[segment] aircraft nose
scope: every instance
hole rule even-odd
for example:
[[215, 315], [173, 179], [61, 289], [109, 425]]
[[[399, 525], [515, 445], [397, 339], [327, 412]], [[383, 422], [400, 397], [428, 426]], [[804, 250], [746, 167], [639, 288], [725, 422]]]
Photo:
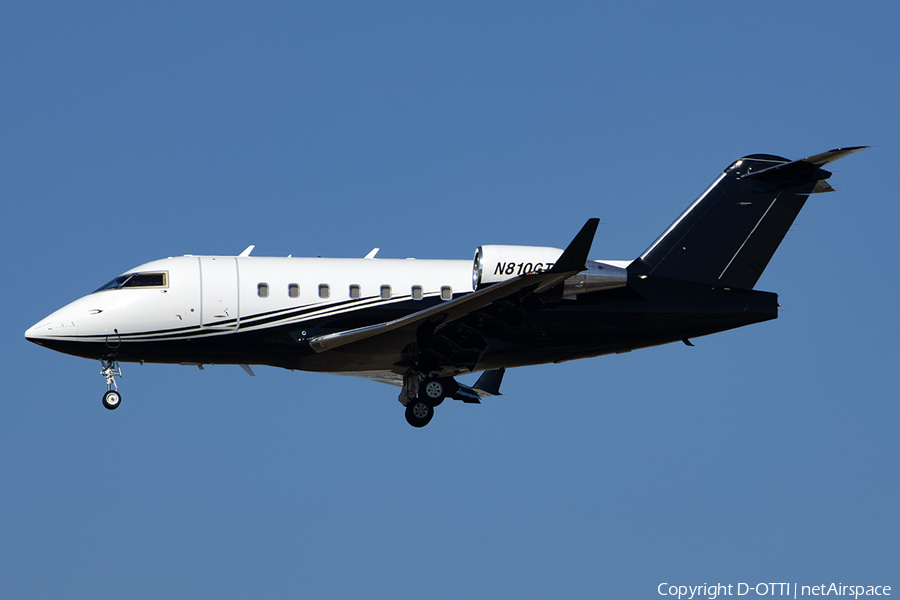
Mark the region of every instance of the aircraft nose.
[[29, 341], [35, 343], [40, 344], [43, 339], [47, 338], [52, 331], [52, 328], [49, 320], [46, 319], [28, 328], [25, 333], [25, 338]]
[[43, 319], [36, 324], [26, 330], [25, 337], [28, 341], [41, 345], [45, 345], [45, 342], [53, 338], [76, 335], [77, 329], [75, 322], [61, 315], [58, 312]]

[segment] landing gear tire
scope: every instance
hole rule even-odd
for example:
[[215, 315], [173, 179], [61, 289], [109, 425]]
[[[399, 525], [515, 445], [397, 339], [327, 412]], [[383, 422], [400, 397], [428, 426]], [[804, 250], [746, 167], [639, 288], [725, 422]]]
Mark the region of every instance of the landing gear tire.
[[446, 395], [447, 390], [443, 382], [437, 379], [428, 379], [420, 386], [419, 395], [419, 399], [433, 408], [439, 406], [443, 401]]
[[110, 390], [104, 394], [102, 402], [105, 408], [109, 410], [114, 410], [120, 405], [121, 401], [121, 396], [118, 391], [114, 390]]
[[406, 408], [405, 415], [409, 424], [418, 428], [423, 427], [429, 423], [433, 417], [434, 413], [434, 408], [420, 398], [409, 403]]

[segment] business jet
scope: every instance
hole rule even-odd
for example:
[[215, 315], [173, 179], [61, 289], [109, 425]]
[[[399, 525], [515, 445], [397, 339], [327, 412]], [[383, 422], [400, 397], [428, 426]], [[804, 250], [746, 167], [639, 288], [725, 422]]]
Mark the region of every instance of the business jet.
[[[377, 259], [378, 247], [362, 258], [251, 257], [252, 245], [237, 256], [179, 256], [150, 262], [128, 271], [39, 321], [25, 332], [27, 340], [63, 353], [98, 360], [107, 385], [102, 404], [112, 411], [122, 403], [116, 380], [122, 374], [120, 362], [161, 363], [191, 365], [234, 364], [253, 376], [252, 364], [349, 375], [397, 385], [407, 421], [415, 427], [426, 426], [445, 397], [472, 404], [497, 394], [506, 368], [572, 360], [680, 342], [778, 317], [778, 295], [752, 289], [810, 194], [833, 191], [824, 166], [865, 147], [840, 148], [795, 161], [772, 155], [754, 154], [733, 162], [639, 257], [630, 261], [588, 260], [598, 220], [590, 218], [565, 248], [485, 244], [476, 249], [473, 260]], [[456, 376], [482, 372], [472, 387], [457, 381]]]

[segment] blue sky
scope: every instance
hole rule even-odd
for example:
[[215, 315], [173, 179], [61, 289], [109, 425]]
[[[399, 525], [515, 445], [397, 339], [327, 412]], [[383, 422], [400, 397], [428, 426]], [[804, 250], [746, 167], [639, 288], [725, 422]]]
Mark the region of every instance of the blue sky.
[[[618, 7], [595, 3], [192, 3], [37, 2], [3, 7], [0, 22], [0, 229], [5, 278], [0, 369], [5, 383], [0, 408], [0, 598], [312, 597], [435, 598], [657, 597], [658, 584], [782, 582], [900, 586], [900, 492], [897, 389], [896, 164], [898, 144], [897, 7], [890, 3], [632, 3]], [[408, 427], [393, 388], [355, 379], [258, 367], [252, 379], [238, 367], [124, 366], [122, 408], [104, 411], [99, 364], [28, 345], [21, 334], [39, 319], [131, 267], [157, 258], [185, 254], [235, 254], [256, 243], [256, 255], [361, 257], [378, 245], [380, 257], [469, 258], [481, 243], [565, 246], [589, 216], [602, 218], [591, 258], [634, 259], [735, 159], [759, 151], [797, 158], [852, 144], [873, 147], [833, 164], [835, 194], [813, 196], [756, 287], [780, 293], [780, 319], [680, 345], [507, 372], [502, 397], [477, 406], [446, 402], [425, 430]]]

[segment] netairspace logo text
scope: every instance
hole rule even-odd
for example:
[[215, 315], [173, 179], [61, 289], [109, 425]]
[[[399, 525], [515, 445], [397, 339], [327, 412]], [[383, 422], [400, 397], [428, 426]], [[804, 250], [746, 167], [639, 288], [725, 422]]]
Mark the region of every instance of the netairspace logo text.
[[665, 582], [656, 587], [659, 595], [676, 597], [680, 600], [684, 599], [691, 600], [695, 598], [706, 598], [713, 600], [721, 596], [745, 596], [752, 594], [759, 596], [787, 596], [795, 598], [803, 596], [840, 596], [857, 598], [867, 596], [891, 596], [891, 587], [880, 585], [845, 585], [838, 583], [811, 585], [800, 585], [796, 583], [764, 583], [750, 584], [744, 583], [728, 584], [676, 585]]

